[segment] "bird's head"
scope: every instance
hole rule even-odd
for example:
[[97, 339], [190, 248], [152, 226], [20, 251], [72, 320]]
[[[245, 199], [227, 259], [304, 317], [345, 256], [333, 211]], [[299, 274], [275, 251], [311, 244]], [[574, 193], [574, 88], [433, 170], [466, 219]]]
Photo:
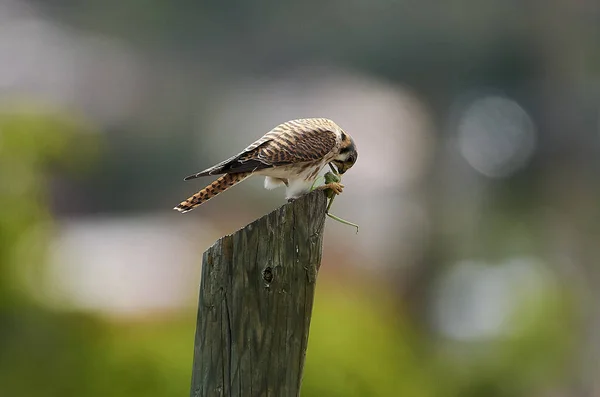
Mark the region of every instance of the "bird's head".
[[339, 174], [343, 174], [344, 173], [353, 166], [357, 159], [358, 155], [353, 139], [349, 135], [344, 132], [342, 132], [340, 149], [337, 155], [332, 162], [335, 166]]

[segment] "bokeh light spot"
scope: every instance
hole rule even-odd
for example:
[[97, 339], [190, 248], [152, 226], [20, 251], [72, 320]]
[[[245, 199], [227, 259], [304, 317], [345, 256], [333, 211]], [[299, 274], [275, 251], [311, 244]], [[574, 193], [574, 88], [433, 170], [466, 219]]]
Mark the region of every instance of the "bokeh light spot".
[[494, 178], [506, 177], [525, 166], [534, 153], [536, 145], [536, 133], [534, 124], [528, 114], [521, 106], [511, 99], [495, 96], [488, 96], [474, 101], [464, 112], [460, 118], [458, 125], [458, 143], [461, 154], [472, 167], [483, 175]]

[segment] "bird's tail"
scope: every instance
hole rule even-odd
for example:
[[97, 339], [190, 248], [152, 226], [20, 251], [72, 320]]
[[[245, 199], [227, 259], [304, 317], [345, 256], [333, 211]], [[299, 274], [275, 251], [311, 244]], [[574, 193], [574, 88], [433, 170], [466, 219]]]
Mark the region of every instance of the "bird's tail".
[[175, 207], [173, 209], [183, 213], [188, 212], [222, 192], [242, 181], [251, 175], [250, 171], [245, 173], [239, 173], [225, 174], [200, 191], [196, 193]]

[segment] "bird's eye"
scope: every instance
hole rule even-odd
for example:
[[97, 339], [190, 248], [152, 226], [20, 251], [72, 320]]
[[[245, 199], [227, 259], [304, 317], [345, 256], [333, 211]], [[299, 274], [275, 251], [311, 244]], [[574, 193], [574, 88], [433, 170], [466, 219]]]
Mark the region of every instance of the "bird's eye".
[[350, 155], [347, 160], [349, 162], [354, 163], [355, 161], [355, 157], [352, 155]]

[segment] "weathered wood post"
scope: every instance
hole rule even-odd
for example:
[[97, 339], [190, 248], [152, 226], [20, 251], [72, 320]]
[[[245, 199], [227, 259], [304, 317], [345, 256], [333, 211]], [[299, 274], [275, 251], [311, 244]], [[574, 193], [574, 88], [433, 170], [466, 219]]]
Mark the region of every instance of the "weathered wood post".
[[325, 222], [326, 198], [323, 191], [314, 191], [264, 216], [231, 235], [221, 238], [204, 253], [202, 268], [191, 390], [191, 397], [252, 397], [256, 396], [293, 397], [299, 396], [309, 332], [316, 280], [322, 254], [323, 231]]

